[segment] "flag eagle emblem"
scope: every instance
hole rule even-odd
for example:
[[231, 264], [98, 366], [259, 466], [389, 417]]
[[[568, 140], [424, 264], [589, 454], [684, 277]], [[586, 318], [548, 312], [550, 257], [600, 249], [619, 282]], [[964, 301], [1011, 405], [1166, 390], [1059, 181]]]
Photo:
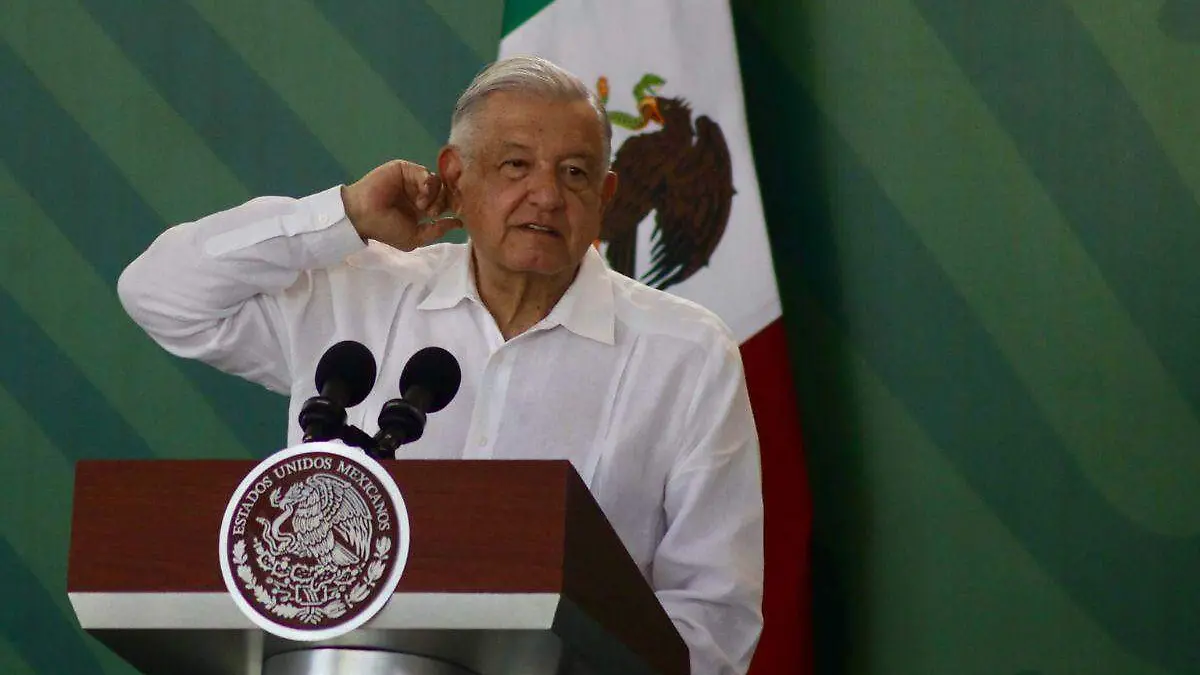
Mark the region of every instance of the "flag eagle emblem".
[[[684, 281], [706, 266], [726, 230], [734, 194], [730, 154], [723, 131], [717, 123], [703, 114], [693, 121], [691, 105], [684, 99], [660, 95], [659, 89], [666, 81], [656, 74], [645, 74], [633, 89], [638, 114], [608, 110], [612, 124], [637, 132], [657, 124], [659, 128], [629, 137], [616, 152], [612, 167], [619, 179], [616, 194], [605, 213], [599, 240], [607, 242], [605, 254], [613, 270], [663, 290]], [[637, 226], [653, 211], [655, 215], [649, 269], [639, 276], [636, 270]], [[607, 77], [600, 76], [596, 89], [603, 103], [608, 107], [609, 87]]]

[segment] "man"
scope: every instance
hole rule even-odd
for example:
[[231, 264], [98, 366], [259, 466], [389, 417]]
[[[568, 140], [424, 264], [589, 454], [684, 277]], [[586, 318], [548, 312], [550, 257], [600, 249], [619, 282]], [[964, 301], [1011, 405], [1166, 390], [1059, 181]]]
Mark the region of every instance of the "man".
[[[118, 289], [127, 311], [162, 347], [179, 356], [195, 358], [291, 396], [291, 421], [313, 391], [313, 371], [325, 348], [345, 338], [365, 343], [379, 360], [380, 378], [366, 402], [349, 411], [349, 422], [373, 434], [381, 404], [395, 396], [400, 370], [415, 351], [430, 344], [447, 348], [462, 364], [464, 382], [450, 406], [432, 416], [422, 439], [399, 450], [402, 458], [569, 459], [584, 479], [687, 643], [696, 675], [745, 673], [761, 630], [762, 510], [757, 441], [735, 340], [715, 315], [689, 302], [661, 293], [611, 271], [593, 246], [618, 179], [609, 170], [611, 130], [600, 101], [574, 76], [543, 59], [520, 57], [495, 63], [478, 76], [456, 104], [449, 142], [439, 155], [436, 175], [413, 163], [389, 161], [353, 184], [300, 199], [264, 198], [167, 230], [123, 273]], [[430, 244], [459, 224], [467, 230], [470, 244]], [[300, 428], [289, 424], [289, 443], [299, 442]], [[448, 208], [455, 218], [435, 219]]]

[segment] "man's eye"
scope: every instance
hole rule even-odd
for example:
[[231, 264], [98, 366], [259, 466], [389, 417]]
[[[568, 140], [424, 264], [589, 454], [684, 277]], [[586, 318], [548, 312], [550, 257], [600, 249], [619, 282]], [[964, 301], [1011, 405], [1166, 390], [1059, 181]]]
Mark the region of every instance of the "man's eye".
[[522, 159], [508, 159], [503, 162], [501, 166], [521, 169], [526, 168], [528, 165], [527, 161]]

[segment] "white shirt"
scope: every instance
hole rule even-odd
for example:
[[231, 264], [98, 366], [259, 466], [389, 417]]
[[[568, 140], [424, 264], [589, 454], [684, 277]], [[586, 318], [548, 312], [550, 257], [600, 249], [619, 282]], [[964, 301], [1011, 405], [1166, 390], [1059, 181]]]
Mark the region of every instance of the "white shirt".
[[430, 416], [422, 439], [400, 447], [398, 458], [570, 459], [688, 644], [694, 675], [745, 673], [760, 632], [763, 567], [761, 482], [757, 439], [736, 342], [717, 316], [693, 303], [650, 288], [611, 271], [597, 251], [590, 249], [573, 284], [545, 319], [507, 343], [478, 296], [471, 273], [469, 244], [438, 244], [407, 253], [376, 243], [365, 245], [346, 218], [338, 187], [303, 199], [264, 198], [167, 230], [123, 274], [117, 287], [126, 310], [165, 350], [199, 360], [291, 396], [288, 442], [298, 444], [302, 433], [296, 421], [301, 404], [316, 393], [313, 378], [317, 362], [328, 347], [345, 338], [366, 344], [378, 361], [378, 379], [368, 399], [349, 411], [348, 422], [373, 435], [383, 402], [398, 397], [399, 375], [413, 352], [433, 344], [451, 351], [462, 367], [462, 385], [450, 405]]

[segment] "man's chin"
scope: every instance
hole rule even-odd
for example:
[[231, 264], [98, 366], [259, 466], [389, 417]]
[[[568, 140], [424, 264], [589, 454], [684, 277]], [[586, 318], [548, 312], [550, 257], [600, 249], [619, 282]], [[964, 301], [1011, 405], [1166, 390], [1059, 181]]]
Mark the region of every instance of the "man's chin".
[[573, 275], [579, 263], [563, 253], [551, 254], [544, 252], [511, 255], [504, 266], [511, 272], [549, 278], [560, 277], [564, 275]]
[[476, 246], [474, 253], [478, 263], [504, 275], [526, 275], [547, 280], [566, 276], [573, 278], [584, 255], [573, 256], [565, 242], [559, 241], [547, 246], [547, 242], [522, 242], [518, 243], [510, 238], [497, 250], [488, 251]]

